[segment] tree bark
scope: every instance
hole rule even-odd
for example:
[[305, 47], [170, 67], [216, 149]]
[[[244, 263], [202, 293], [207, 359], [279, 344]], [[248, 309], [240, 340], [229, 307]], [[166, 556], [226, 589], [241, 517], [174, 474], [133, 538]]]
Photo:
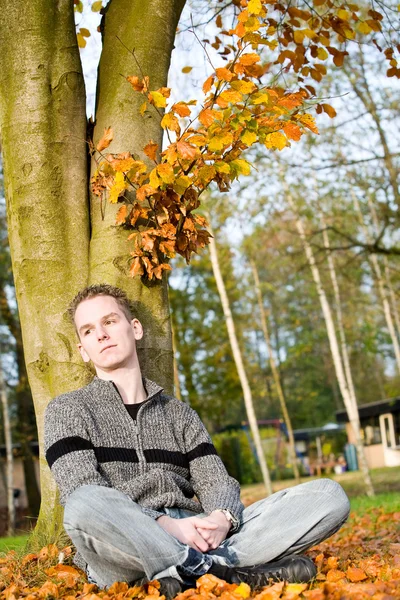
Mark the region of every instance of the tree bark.
[[352, 399], [347, 382], [340, 353], [333, 319], [328, 300], [323, 287], [320, 275], [311, 246], [307, 240], [302, 220], [298, 215], [295, 204], [287, 188], [286, 189], [286, 197], [291, 208], [295, 216], [296, 227], [301, 238], [306, 256], [309, 263], [320, 301], [323, 314], [325, 321], [328, 337], [337, 379], [349, 420], [355, 436], [357, 452], [360, 467], [363, 477], [367, 495], [374, 496], [374, 491], [369, 471], [367, 464], [361, 435], [358, 410]]
[[[131, 85], [120, 75], [150, 75], [150, 89], [154, 90], [166, 85], [177, 25], [186, 0], [111, 0], [107, 8], [103, 24], [103, 48], [99, 66], [96, 105], [96, 122], [93, 137], [96, 146], [106, 127], [113, 126], [113, 140], [107, 151], [113, 153], [130, 151], [143, 160], [149, 161], [143, 152], [143, 147], [151, 140], [155, 141], [161, 150], [163, 131], [160, 125], [161, 115], [152, 107], [142, 117], [139, 110], [144, 96], [133, 91]], [[107, 282], [123, 288], [134, 301], [135, 314], [143, 324], [145, 331], [143, 339], [138, 345], [140, 362], [145, 375], [158, 382], [169, 391], [173, 392], [173, 353], [166, 277], [160, 282], [144, 284], [139, 277], [132, 279], [129, 275], [129, 247], [127, 231], [115, 225], [115, 217], [119, 206], [108, 203], [101, 208], [98, 196], [91, 195], [90, 203], [91, 219], [90, 264], [90, 283]], [[97, 166], [93, 159], [91, 167], [93, 172]], [[132, 54], [132, 49], [140, 66], [138, 67]]]
[[[0, 14], [0, 115], [9, 236], [14, 278], [24, 343], [25, 358], [36, 411], [39, 439], [43, 440], [43, 418], [45, 408], [50, 399], [61, 393], [78, 387], [88, 381], [88, 372], [71, 343], [73, 329], [67, 320], [66, 309], [73, 295], [86, 285], [88, 277], [88, 235], [85, 89], [75, 31], [73, 8], [71, 0], [18, 2], [4, 0]], [[40, 459], [43, 497], [38, 526], [55, 538], [62, 526], [62, 512], [56, 508], [56, 487], [41, 450]]]
[[257, 267], [254, 260], [250, 260], [251, 268], [252, 268], [258, 302], [260, 313], [261, 323], [265, 341], [267, 346], [269, 361], [273, 377], [276, 390], [280, 404], [283, 416], [288, 432], [290, 457], [293, 465], [294, 476], [297, 483], [300, 483], [300, 476], [297, 461], [293, 431], [290, 416], [287, 407], [285, 398], [281, 384], [279, 373], [274, 358], [263, 301]]
[[15, 391], [16, 395], [18, 418], [18, 441], [20, 442], [23, 465], [25, 485], [27, 495], [29, 515], [33, 517], [37, 517], [39, 513], [41, 500], [38, 483], [36, 478], [34, 461], [31, 446], [31, 442], [37, 439], [37, 430], [34, 418], [33, 402], [27, 376], [23, 352], [23, 345], [20, 325], [17, 318], [10, 308], [5, 289], [6, 282], [2, 282], [0, 289], [0, 313], [3, 320], [9, 330], [15, 341], [15, 354], [18, 371], [18, 382]]
[[[272, 489], [270, 477], [262, 446], [250, 388], [247, 377], [241, 352], [238, 341], [228, 297], [226, 291], [219, 264], [217, 249], [215, 241], [215, 237], [211, 237], [209, 245], [210, 255], [213, 271], [221, 301], [223, 309], [232, 352], [242, 387], [245, 405], [248, 419], [254, 442], [258, 459], [262, 474], [264, 484], [268, 495], [272, 494]], [[214, 234], [209, 226], [209, 230], [212, 235]]]
[[7, 502], [8, 512], [7, 533], [9, 536], [13, 536], [15, 532], [15, 521], [14, 486], [14, 466], [12, 442], [11, 424], [10, 424], [8, 400], [2, 366], [0, 365], [0, 393], [3, 412], [4, 433], [5, 439], [7, 463], [7, 473], [6, 477], [7, 485]]
[[[387, 326], [392, 343], [394, 351], [397, 368], [400, 374], [400, 345], [396, 333], [387, 292], [384, 282], [384, 279], [378, 258], [376, 254], [369, 254], [368, 257], [374, 273], [376, 282], [381, 300], [384, 314]], [[367, 244], [372, 240], [365, 224], [363, 216], [357, 196], [353, 192], [353, 201], [359, 217], [359, 221], [363, 231]]]

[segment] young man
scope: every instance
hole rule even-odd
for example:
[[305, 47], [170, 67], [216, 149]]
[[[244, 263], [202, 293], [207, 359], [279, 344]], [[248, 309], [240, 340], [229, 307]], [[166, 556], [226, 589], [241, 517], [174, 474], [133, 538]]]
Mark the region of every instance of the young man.
[[90, 286], [78, 294], [71, 304], [70, 311], [79, 339], [78, 347], [84, 361], [92, 361], [97, 374], [88, 386], [55, 398], [47, 408], [45, 418], [45, 439], [46, 457], [61, 492], [61, 503], [65, 505], [64, 525], [78, 551], [90, 578], [103, 588], [117, 581], [138, 582], [159, 579], [163, 593], [171, 599], [185, 585], [193, 585], [195, 579], [208, 572], [231, 582], [246, 582], [254, 586], [266, 585], [269, 580], [308, 581], [315, 576], [316, 570], [311, 560], [299, 554], [337, 531], [349, 515], [349, 502], [341, 487], [332, 480], [316, 480], [282, 491], [243, 509], [238, 483], [228, 475], [198, 415], [186, 404], [166, 395], [156, 383], [142, 379], [135, 342], [143, 337], [143, 330], [139, 321], [131, 315], [127, 297], [120, 289], [103, 284]]

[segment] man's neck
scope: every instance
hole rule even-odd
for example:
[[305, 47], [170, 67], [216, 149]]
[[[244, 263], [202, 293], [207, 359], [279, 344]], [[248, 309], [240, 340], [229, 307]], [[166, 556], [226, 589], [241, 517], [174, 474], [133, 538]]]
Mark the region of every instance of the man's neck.
[[111, 381], [116, 385], [123, 400], [124, 404], [135, 404], [143, 402], [147, 398], [147, 394], [143, 384], [141, 371], [138, 364], [136, 368], [124, 367], [110, 371], [105, 371], [97, 370], [97, 376], [101, 379]]

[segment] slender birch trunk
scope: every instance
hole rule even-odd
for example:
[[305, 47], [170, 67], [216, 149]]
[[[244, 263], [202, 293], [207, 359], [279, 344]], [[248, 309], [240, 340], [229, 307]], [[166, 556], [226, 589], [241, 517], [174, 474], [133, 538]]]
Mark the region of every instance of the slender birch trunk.
[[339, 287], [337, 279], [333, 257], [330, 250], [329, 238], [322, 212], [320, 216], [322, 226], [324, 246], [327, 251], [328, 266], [333, 288], [335, 301], [336, 316], [338, 327], [341, 350], [345, 373], [350, 395], [356, 407], [357, 405], [357, 401], [350, 364], [349, 356], [343, 322], [343, 316], [341, 306], [341, 300]]
[[274, 381], [284, 420], [287, 428], [289, 440], [289, 449], [291, 461], [293, 465], [294, 476], [297, 483], [300, 483], [300, 476], [297, 461], [293, 431], [290, 416], [288, 412], [286, 402], [281, 383], [279, 374], [273, 354], [271, 340], [268, 328], [267, 320], [264, 307], [258, 271], [256, 264], [254, 260], [250, 260], [251, 269], [252, 268], [258, 302], [260, 312], [261, 322], [263, 332], [268, 351], [269, 361]]
[[[391, 338], [398, 370], [400, 373], [400, 346], [396, 334], [389, 301], [380, 264], [376, 254], [370, 254], [368, 258], [375, 274], [376, 282], [382, 302], [384, 314], [388, 330]], [[359, 220], [366, 240], [369, 244], [371, 241], [371, 237], [366, 227], [360, 206], [356, 195], [353, 192], [353, 200], [355, 208], [359, 216]]]
[[[234, 323], [224, 282], [222, 276], [220, 268], [215, 238], [211, 236], [209, 247], [212, 267], [222, 305], [229, 337], [231, 348], [243, 391], [244, 400], [248, 419], [255, 445], [258, 459], [262, 474], [264, 484], [268, 495], [272, 494], [272, 489], [270, 477], [262, 446], [258, 427], [254, 409], [252, 395], [246, 373], [240, 348], [237, 337]], [[209, 227], [210, 233], [212, 233], [211, 227]]]
[[[391, 305], [391, 309], [394, 319], [396, 326], [397, 339], [400, 335], [400, 318], [395, 295], [393, 287], [391, 281], [389, 264], [387, 256], [384, 256], [383, 260], [384, 264], [386, 284], [389, 295]], [[371, 213], [374, 230], [374, 234], [377, 235], [379, 234], [379, 225], [375, 207], [372, 200], [370, 196], [368, 198], [368, 205]]]
[[8, 517], [7, 535], [13, 536], [15, 532], [15, 516], [14, 493], [14, 465], [12, 443], [11, 424], [10, 426], [8, 399], [3, 374], [2, 367], [0, 363], [0, 392], [3, 412], [4, 432], [6, 449], [7, 463], [7, 495]]
[[304, 229], [303, 223], [297, 212], [295, 204], [287, 189], [286, 188], [288, 202], [294, 213], [296, 220], [296, 226], [303, 244], [304, 250], [311, 269], [312, 274], [316, 287], [325, 321], [331, 351], [340, 390], [348, 416], [355, 438], [358, 458], [364, 481], [367, 495], [374, 496], [374, 491], [366, 459], [362, 440], [358, 410], [352, 399], [347, 382], [340, 352], [332, 314], [322, 283], [320, 275], [311, 246], [307, 240]]

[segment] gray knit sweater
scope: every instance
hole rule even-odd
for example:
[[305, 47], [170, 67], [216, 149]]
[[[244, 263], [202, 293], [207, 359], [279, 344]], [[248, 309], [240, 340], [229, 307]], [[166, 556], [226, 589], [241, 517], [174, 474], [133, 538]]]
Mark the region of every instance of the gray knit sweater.
[[239, 483], [229, 476], [211, 441], [206, 429], [195, 411], [184, 403], [164, 394], [158, 385], [148, 380], [144, 381], [148, 397], [139, 410], [135, 421], [130, 417], [115, 384], [95, 377], [88, 386], [55, 398], [47, 407], [45, 415], [45, 448], [47, 460], [61, 493], [61, 503], [65, 505], [68, 495], [80, 486], [88, 484], [115, 488], [126, 494], [134, 501], [140, 504], [145, 513], [156, 519], [163, 514], [163, 507], [178, 507], [199, 513], [203, 511], [209, 513], [218, 508], [229, 509], [240, 522], [243, 506], [240, 499]]

